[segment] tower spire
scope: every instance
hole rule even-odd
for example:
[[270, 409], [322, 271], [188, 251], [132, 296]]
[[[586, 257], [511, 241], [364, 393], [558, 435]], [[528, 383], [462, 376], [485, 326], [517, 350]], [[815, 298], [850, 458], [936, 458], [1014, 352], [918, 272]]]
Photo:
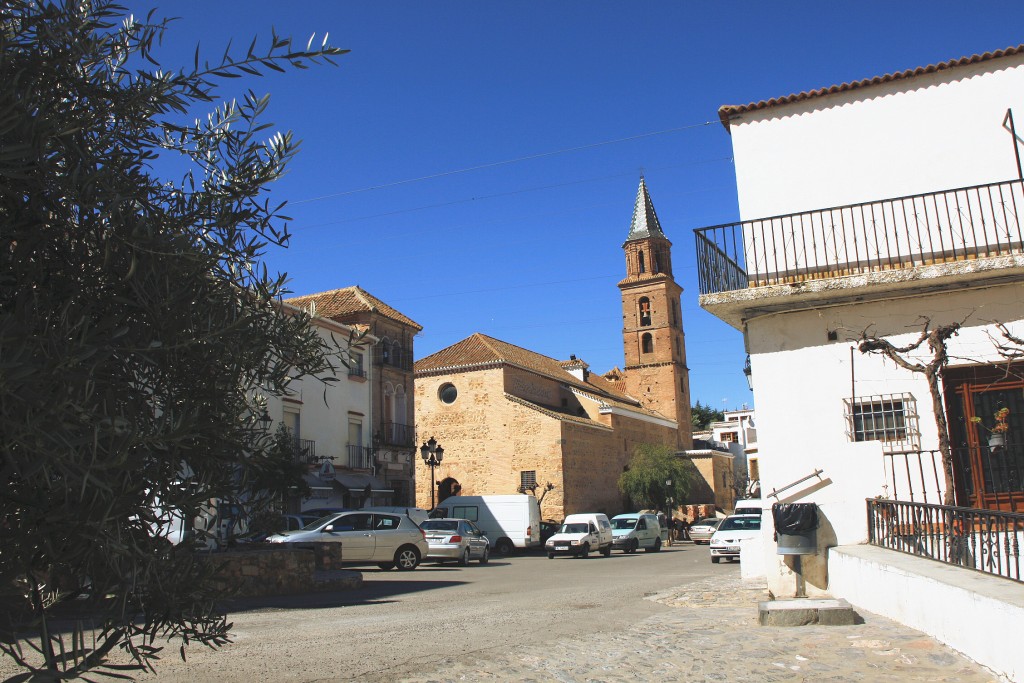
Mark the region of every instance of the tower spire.
[[629, 233], [627, 237], [627, 242], [633, 240], [653, 237], [667, 239], [662, 229], [652, 203], [643, 174], [641, 174], [639, 186], [636, 197]]

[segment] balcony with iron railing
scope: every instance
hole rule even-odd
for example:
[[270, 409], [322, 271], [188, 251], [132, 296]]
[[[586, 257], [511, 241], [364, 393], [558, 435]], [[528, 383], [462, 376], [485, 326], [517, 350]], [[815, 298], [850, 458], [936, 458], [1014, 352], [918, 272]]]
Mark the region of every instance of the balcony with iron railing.
[[407, 371], [412, 371], [413, 365], [412, 355], [408, 351], [398, 350], [391, 348], [375, 347], [373, 358], [376, 366], [387, 366]]
[[[796, 285], [829, 279], [980, 260], [995, 257], [1021, 255], [1024, 236], [1018, 211], [1024, 210], [1024, 180], [1009, 181], [861, 203], [707, 227], [695, 230], [700, 295], [712, 295], [775, 285]], [[1024, 261], [1012, 265], [1020, 268]]]
[[295, 438], [293, 444], [296, 459], [300, 462], [307, 464], [315, 464], [319, 462], [316, 453], [316, 444], [315, 440]]
[[374, 450], [372, 447], [349, 444], [346, 447], [348, 461], [347, 466], [353, 469], [371, 469], [373, 466], [373, 456]]
[[380, 435], [382, 445], [389, 446], [410, 447], [414, 446], [414, 426], [388, 421], [384, 421], [381, 426]]

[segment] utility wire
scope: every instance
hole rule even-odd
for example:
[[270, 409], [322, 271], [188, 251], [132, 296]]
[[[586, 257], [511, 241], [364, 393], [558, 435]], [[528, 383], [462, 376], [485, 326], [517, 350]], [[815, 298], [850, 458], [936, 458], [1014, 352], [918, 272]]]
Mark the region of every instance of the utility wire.
[[289, 202], [293, 205], [308, 203], [375, 190], [383, 189], [407, 184], [511, 164], [562, 154], [579, 151], [671, 133], [712, 125], [711, 121], [703, 122], [665, 130], [644, 133], [627, 137], [545, 152], [453, 170], [371, 186], [324, 195], [317, 197]]

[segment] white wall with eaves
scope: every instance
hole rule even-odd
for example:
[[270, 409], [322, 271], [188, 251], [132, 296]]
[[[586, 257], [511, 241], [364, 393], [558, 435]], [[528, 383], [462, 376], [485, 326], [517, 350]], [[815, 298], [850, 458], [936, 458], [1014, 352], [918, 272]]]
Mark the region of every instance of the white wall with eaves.
[[365, 378], [350, 377], [348, 369], [337, 360], [333, 361], [337, 368], [333, 375], [334, 381], [326, 384], [313, 377], [296, 378], [290, 384], [290, 392], [287, 399], [268, 397], [267, 411], [274, 421], [271, 430], [276, 430], [281, 422], [288, 423], [287, 413], [300, 414], [298, 438], [315, 441], [315, 455], [331, 457], [336, 466], [348, 466], [347, 448], [350, 418], [363, 423], [363, 446], [369, 446], [375, 417], [371, 415], [372, 357], [372, 346], [377, 340], [369, 335], [362, 339], [363, 348], [349, 349], [350, 327], [320, 318], [314, 318], [313, 323], [321, 337], [336, 350], [336, 355], [345, 355], [354, 351], [362, 353]]
[[[762, 497], [768, 505], [776, 500], [767, 495], [821, 468], [821, 480], [814, 478], [782, 493], [779, 502], [812, 502], [818, 504], [825, 519], [819, 541], [823, 545], [855, 544], [867, 541], [865, 499], [881, 495], [892, 497], [895, 485], [906, 500], [906, 483], [900, 480], [894, 482], [880, 442], [852, 442], [848, 435], [844, 399], [907, 392], [915, 396], [923, 450], [939, 448], [929, 391], [923, 376], [906, 371], [880, 356], [850, 351], [866, 329], [902, 346], [916, 340], [922, 328], [915, 322], [923, 311], [930, 313], [934, 325], [965, 321], [962, 329], [947, 345], [954, 366], [1000, 360], [992, 341], [1000, 335], [993, 322], [1006, 322], [1017, 335], [1024, 335], [1024, 282], [985, 288], [753, 317], [746, 322], [756, 405]], [[792, 590], [785, 567], [767, 558], [769, 585], [778, 596]], [[940, 502], [942, 490], [931, 485], [928, 502]], [[767, 542], [764, 550], [770, 557], [776, 553], [775, 544]], [[836, 331], [837, 341], [828, 341], [828, 331]], [[926, 348], [918, 360], [927, 361], [930, 357]], [[770, 510], [765, 525], [771, 529]]]
[[[1024, 55], [1017, 55], [888, 83], [741, 114], [731, 125], [740, 212], [745, 220], [1014, 179], [1018, 174], [1011, 137], [1001, 124], [1008, 108], [1013, 108], [1019, 134], [1024, 136]], [[870, 74], [845, 74], [850, 80]]]

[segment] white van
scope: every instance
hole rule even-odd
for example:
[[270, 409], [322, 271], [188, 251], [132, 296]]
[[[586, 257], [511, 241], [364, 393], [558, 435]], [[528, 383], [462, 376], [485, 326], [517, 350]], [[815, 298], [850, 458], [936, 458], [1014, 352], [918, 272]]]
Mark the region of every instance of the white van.
[[641, 513], [624, 513], [611, 518], [611, 525], [613, 537], [613, 548], [628, 553], [632, 553], [642, 548], [647, 552], [657, 552], [661, 550], [663, 541], [661, 531], [661, 525], [657, 516], [653, 514]]
[[602, 513], [580, 513], [567, 516], [559, 530], [546, 541], [545, 548], [549, 559], [553, 559], [557, 555], [569, 555], [586, 558], [592, 550], [597, 550], [606, 557], [611, 555], [613, 536], [611, 525], [606, 515]]
[[763, 509], [762, 505], [763, 501], [760, 499], [745, 499], [736, 501], [732, 515], [754, 515], [761, 516]]
[[537, 499], [532, 494], [516, 495], [453, 496], [445, 499], [431, 512], [430, 516], [467, 519], [474, 522], [490, 540], [492, 549], [501, 554], [509, 554], [516, 550], [540, 546], [540, 511]]

